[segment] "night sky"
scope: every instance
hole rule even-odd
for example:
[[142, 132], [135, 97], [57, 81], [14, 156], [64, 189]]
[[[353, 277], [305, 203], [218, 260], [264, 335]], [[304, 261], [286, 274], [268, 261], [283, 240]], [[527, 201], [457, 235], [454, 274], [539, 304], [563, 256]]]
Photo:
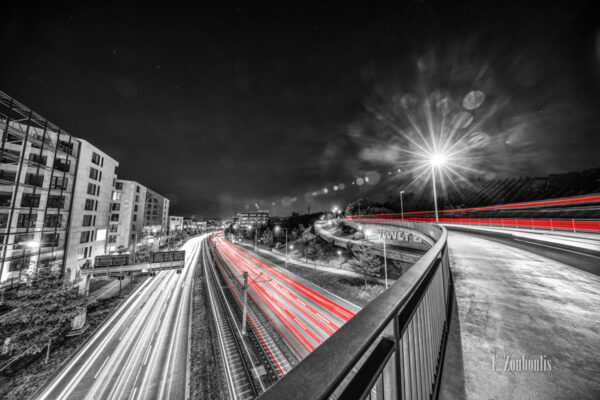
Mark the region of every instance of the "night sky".
[[[23, 2], [3, 10], [0, 19], [0, 89], [76, 136], [87, 139], [120, 162], [119, 177], [138, 181], [171, 198], [173, 214], [227, 217], [242, 209], [266, 208], [278, 214], [328, 208], [354, 198], [397, 187], [415, 177], [395, 173], [404, 160], [388, 144], [402, 145], [378, 124], [385, 114], [399, 112], [395, 102], [426, 96], [445, 96], [457, 105], [470, 90], [480, 90], [487, 96], [481, 110], [483, 144], [472, 166], [483, 178], [536, 175], [600, 167], [599, 103], [600, 89], [600, 19], [591, 1], [538, 2], [462, 2], [396, 1], [393, 6], [359, 6], [341, 1], [312, 6], [299, 1], [280, 8], [241, 4], [209, 8], [200, 2], [194, 9], [165, 2], [160, 8], [139, 4], [86, 4], [33, 6]], [[375, 177], [368, 185], [351, 185], [358, 175]]]

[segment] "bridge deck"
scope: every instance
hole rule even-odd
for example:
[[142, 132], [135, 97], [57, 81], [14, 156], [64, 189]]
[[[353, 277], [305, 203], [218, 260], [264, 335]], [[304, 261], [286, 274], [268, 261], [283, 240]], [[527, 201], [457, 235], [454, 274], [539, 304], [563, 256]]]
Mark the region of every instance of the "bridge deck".
[[[452, 321], [440, 399], [510, 399], [566, 398], [593, 399], [600, 391], [600, 361], [597, 356], [600, 342], [600, 277], [573, 267], [515, 247], [463, 233], [449, 232], [450, 256], [458, 306]], [[544, 358], [550, 362], [552, 370], [538, 372], [517, 370], [523, 357], [527, 360]], [[572, 254], [573, 266], [579, 262], [577, 254]]]

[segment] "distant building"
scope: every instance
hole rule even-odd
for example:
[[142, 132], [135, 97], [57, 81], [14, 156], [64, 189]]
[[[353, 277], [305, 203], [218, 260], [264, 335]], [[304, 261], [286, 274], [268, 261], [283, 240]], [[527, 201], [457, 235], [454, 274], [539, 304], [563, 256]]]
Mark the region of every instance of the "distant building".
[[113, 187], [116, 181], [116, 170], [118, 162], [85, 140], [79, 139], [77, 170], [75, 176], [75, 186], [71, 210], [71, 216], [69, 225], [66, 262], [66, 267], [70, 272], [70, 279], [74, 280], [79, 277], [79, 269], [86, 261], [93, 262], [94, 256], [106, 254], [107, 235], [111, 213], [111, 203]]
[[268, 223], [269, 219], [269, 212], [265, 210], [259, 210], [255, 212], [246, 212], [237, 214], [237, 222], [241, 227], [245, 229], [248, 225], [264, 224]]
[[169, 219], [169, 233], [173, 233], [174, 232], [183, 230], [183, 222], [184, 218], [180, 216], [170, 216]]
[[148, 188], [146, 192], [144, 219], [144, 227], [154, 231], [159, 230], [160, 235], [166, 234], [169, 226], [169, 199]]
[[135, 244], [141, 238], [144, 219], [144, 210], [146, 202], [146, 196], [147, 188], [136, 181], [120, 180], [116, 181], [112, 196], [111, 211], [109, 226], [107, 249], [109, 253], [116, 251], [120, 248], [128, 249], [129, 251], [133, 251]]

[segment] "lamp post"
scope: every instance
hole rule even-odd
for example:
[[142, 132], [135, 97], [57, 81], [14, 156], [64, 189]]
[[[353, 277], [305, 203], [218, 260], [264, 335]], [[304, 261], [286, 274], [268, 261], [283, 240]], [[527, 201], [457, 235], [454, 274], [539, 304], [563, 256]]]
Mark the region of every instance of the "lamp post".
[[275, 229], [276, 232], [278, 232], [282, 229], [285, 230], [285, 249], [286, 247], [285, 256], [286, 254], [285, 262], [285, 266], [287, 269], [288, 265], [288, 228], [281, 228], [280, 226], [276, 226]]
[[440, 167], [445, 163], [445, 158], [442, 154], [436, 153], [431, 156], [430, 162], [431, 160], [431, 166], [433, 193], [434, 201], [435, 215], [436, 223], [439, 223], [438, 209], [437, 200], [436, 183], [435, 176], [435, 171], [436, 167]]
[[400, 191], [401, 210], [401, 218], [403, 222], [404, 220], [403, 204], [403, 200], [402, 195], [406, 192], [404, 191]]

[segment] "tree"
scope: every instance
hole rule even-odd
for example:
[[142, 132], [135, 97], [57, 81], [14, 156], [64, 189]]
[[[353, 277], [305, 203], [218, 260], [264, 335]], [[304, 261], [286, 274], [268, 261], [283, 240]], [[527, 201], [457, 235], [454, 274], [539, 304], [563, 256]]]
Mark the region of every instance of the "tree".
[[317, 243], [313, 240], [311, 240], [304, 246], [302, 251], [305, 258], [305, 259], [312, 260], [315, 265], [315, 269], [316, 267], [316, 261], [320, 256], [321, 253], [320, 248]]
[[0, 317], [0, 337], [11, 339], [12, 350], [16, 355], [25, 352], [27, 354], [36, 354], [47, 346], [49, 354], [51, 344], [63, 338], [66, 333], [70, 330], [73, 319], [94, 302], [94, 298], [79, 295], [77, 286], [67, 281], [57, 272], [53, 271], [48, 266], [39, 268], [37, 273], [29, 275], [26, 288], [16, 294], [12, 294], [5, 299], [5, 303], [11, 310]]
[[274, 240], [274, 235], [273, 230], [269, 229], [266, 229], [263, 233], [261, 237], [262, 244], [263, 243], [267, 245], [270, 246], [273, 244]]
[[367, 280], [369, 276], [373, 275], [381, 269], [382, 265], [380, 257], [376, 255], [371, 247], [365, 245], [361, 245], [353, 251], [354, 260], [352, 261], [351, 266], [357, 272], [364, 276], [365, 289], [367, 285]]

